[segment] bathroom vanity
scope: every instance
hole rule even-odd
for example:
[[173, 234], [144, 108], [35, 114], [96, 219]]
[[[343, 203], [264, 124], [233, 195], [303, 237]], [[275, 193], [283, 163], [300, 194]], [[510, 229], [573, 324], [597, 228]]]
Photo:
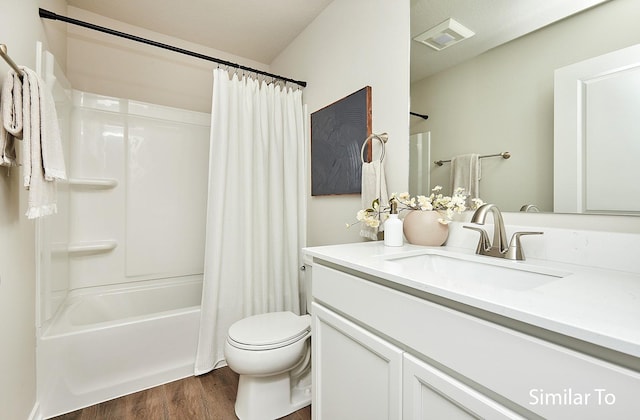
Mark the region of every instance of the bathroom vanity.
[[[313, 259], [313, 413], [315, 419], [383, 419], [534, 418], [627, 419], [640, 414], [640, 273], [530, 258], [525, 262], [475, 255], [468, 238], [456, 228], [448, 243], [466, 246], [424, 247], [408, 245], [397, 248], [384, 247], [381, 241], [308, 248], [303, 252]], [[544, 238], [531, 243], [532, 255], [542, 254]], [[547, 241], [559, 238], [557, 232], [549, 232]]]

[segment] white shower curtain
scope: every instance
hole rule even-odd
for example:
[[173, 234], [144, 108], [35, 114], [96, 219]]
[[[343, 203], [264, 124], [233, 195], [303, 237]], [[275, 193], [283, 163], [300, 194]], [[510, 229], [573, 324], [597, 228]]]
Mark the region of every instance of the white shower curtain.
[[204, 279], [199, 339], [194, 374], [202, 374], [224, 364], [223, 348], [228, 328], [236, 321], [250, 315], [276, 311], [289, 310], [299, 314], [299, 268], [301, 264], [300, 249], [305, 243], [304, 213], [305, 185], [305, 139], [301, 91], [234, 75], [230, 80], [227, 70], [215, 69], [214, 74], [209, 171], [208, 207], [207, 212]]

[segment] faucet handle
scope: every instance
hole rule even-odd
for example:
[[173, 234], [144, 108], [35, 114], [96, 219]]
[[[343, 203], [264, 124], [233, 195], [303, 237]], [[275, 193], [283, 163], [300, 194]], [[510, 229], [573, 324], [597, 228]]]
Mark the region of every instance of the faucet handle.
[[491, 244], [487, 233], [484, 229], [476, 227], [470, 226], [462, 226], [464, 228], [476, 231], [480, 233], [480, 238], [476, 250], [476, 254], [482, 254], [490, 248], [491, 248]]
[[510, 241], [508, 249], [505, 255], [505, 258], [508, 259], [521, 261], [525, 260], [524, 254], [521, 243], [520, 237], [526, 235], [541, 235], [545, 232], [533, 231], [535, 232], [518, 232], [514, 233]]

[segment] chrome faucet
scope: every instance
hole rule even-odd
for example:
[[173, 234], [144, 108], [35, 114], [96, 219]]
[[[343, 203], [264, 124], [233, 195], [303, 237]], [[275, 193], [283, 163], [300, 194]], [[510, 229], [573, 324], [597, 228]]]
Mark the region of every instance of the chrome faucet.
[[539, 208], [536, 205], [532, 204], [525, 204], [520, 208], [520, 212], [539, 212]]
[[493, 213], [494, 224], [493, 241], [490, 242], [487, 232], [482, 228], [471, 226], [462, 226], [480, 233], [480, 239], [476, 250], [476, 254], [516, 260], [523, 260], [525, 259], [520, 240], [520, 237], [524, 235], [543, 234], [543, 232], [518, 232], [513, 235], [507, 247], [506, 232], [503, 219], [500, 210], [493, 204], [484, 204], [476, 210], [471, 219], [471, 223], [480, 225], [484, 225], [489, 212]]

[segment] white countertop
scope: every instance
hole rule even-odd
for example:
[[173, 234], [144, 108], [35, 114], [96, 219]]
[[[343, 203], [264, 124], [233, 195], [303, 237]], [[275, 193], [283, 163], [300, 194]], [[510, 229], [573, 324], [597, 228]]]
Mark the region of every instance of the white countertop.
[[[475, 255], [471, 250], [452, 247], [427, 247], [408, 245], [401, 247], [385, 247], [382, 242], [362, 242], [358, 243], [304, 248], [306, 255], [387, 280], [394, 284], [445, 298], [568, 336], [640, 358], [640, 274], [532, 259], [522, 262]], [[430, 253], [456, 256], [471, 262], [486, 262], [494, 266], [519, 269], [513, 274], [521, 274], [520, 269], [531, 269], [561, 276], [541, 276], [542, 281], [529, 279], [525, 276], [520, 280], [506, 276], [481, 279], [467, 278], [455, 273], [441, 272], [437, 273], [416, 265], [403, 263], [400, 258], [423, 254]]]

